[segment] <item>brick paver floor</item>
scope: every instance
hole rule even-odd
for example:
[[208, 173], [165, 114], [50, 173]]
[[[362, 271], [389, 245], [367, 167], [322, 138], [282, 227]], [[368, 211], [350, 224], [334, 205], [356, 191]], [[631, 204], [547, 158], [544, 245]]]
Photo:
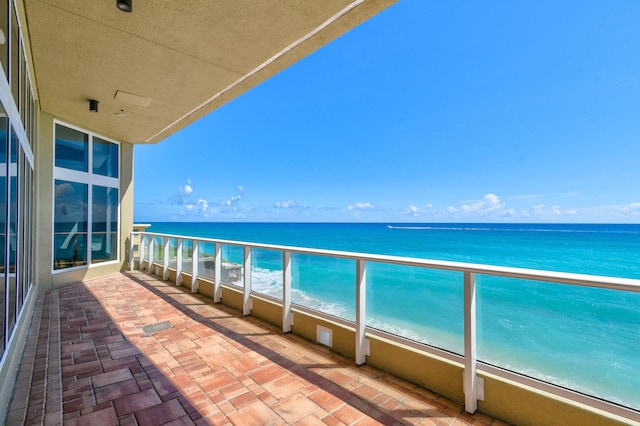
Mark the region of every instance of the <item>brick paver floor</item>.
[[108, 276], [44, 292], [39, 297], [7, 421], [8, 425], [37, 424], [101, 425], [202, 424], [270, 425], [472, 424], [505, 424], [480, 413], [468, 416], [460, 405], [366, 365], [358, 367], [350, 360], [292, 334], [284, 334], [275, 327], [221, 305], [213, 305], [210, 300], [152, 276], [137, 272]]

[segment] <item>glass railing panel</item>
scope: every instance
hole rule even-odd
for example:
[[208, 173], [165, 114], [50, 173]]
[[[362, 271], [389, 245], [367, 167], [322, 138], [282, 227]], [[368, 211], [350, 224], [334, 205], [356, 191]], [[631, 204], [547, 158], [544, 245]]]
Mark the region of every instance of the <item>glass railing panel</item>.
[[150, 256], [149, 251], [149, 236], [145, 235], [138, 235], [138, 256], [140, 256], [143, 252], [144, 254], [144, 261], [148, 261]]
[[242, 246], [226, 245], [221, 245], [221, 282], [238, 286], [243, 286], [243, 279], [244, 249]]
[[281, 251], [258, 249], [252, 249], [251, 289], [255, 292], [273, 297], [282, 300], [283, 290], [283, 276], [282, 265], [283, 259]]
[[174, 268], [176, 268], [177, 264], [177, 239], [175, 238], [170, 238], [169, 241], [169, 245], [168, 249], [169, 253], [168, 266]]
[[193, 252], [193, 240], [183, 240], [182, 245], [182, 270], [186, 272], [192, 272]]
[[156, 263], [163, 263], [164, 259], [164, 252], [163, 254], [164, 246], [164, 241], [162, 237], [155, 236], [153, 242], [153, 262]]
[[317, 311], [351, 321], [355, 321], [355, 302], [356, 264], [355, 260], [303, 254], [292, 254], [292, 302]]
[[482, 275], [477, 278], [478, 359], [487, 363], [636, 409], [640, 409], [640, 344], [637, 333], [640, 328], [640, 294], [628, 292], [495, 277]]
[[462, 355], [464, 346], [463, 328], [464, 324], [463, 285], [463, 276], [461, 272], [430, 269], [410, 266], [367, 262], [367, 307], [366, 320], [367, 326]]
[[210, 242], [199, 242], [198, 259], [198, 275], [212, 279], [216, 278], [215, 277], [215, 248], [214, 243]]

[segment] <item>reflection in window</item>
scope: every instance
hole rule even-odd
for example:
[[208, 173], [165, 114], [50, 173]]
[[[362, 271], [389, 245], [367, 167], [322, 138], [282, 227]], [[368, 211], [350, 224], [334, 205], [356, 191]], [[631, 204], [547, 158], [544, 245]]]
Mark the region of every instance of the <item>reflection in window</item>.
[[9, 38], [8, 25], [9, 21], [8, 17], [9, 5], [9, 0], [0, 0], [0, 30], [2, 34], [0, 34], [0, 42], [4, 38], [4, 42], [0, 43], [0, 62], [5, 75], [8, 82], [8, 72], [9, 68], [8, 65], [9, 61], [8, 57], [9, 53]]
[[118, 178], [118, 145], [95, 137], [93, 139], [93, 151], [92, 156], [93, 168], [92, 166], [93, 173], [105, 176], [114, 177]]
[[19, 42], [20, 44], [19, 32], [16, 13], [12, 2], [10, 6], [11, 12], [11, 24], [10, 47], [10, 84], [15, 106], [19, 105]]
[[6, 305], [5, 303], [7, 296], [6, 292], [7, 288], [5, 284], [6, 276], [5, 272], [6, 270], [6, 258], [5, 254], [6, 242], [5, 236], [6, 228], [6, 187], [7, 165], [6, 153], [7, 145], [7, 128], [8, 122], [5, 111], [0, 104], [0, 358], [4, 352], [5, 333], [5, 313]]
[[8, 314], [7, 318], [8, 330], [10, 336], [16, 321], [16, 299], [17, 295], [16, 288], [16, 266], [18, 219], [18, 179], [17, 175], [18, 167], [18, 139], [15, 131], [11, 127], [11, 135], [9, 143], [10, 162], [9, 167], [9, 204], [8, 243], [8, 283], [7, 306]]
[[119, 184], [118, 177], [119, 145], [78, 130], [72, 129], [60, 124], [55, 124], [55, 166], [54, 171], [56, 203], [54, 217], [56, 235], [54, 245], [54, 270], [118, 260], [118, 240]]
[[99, 186], [93, 186], [92, 203], [92, 219], [91, 248], [92, 252], [91, 257], [92, 263], [108, 261], [117, 259], [118, 196], [118, 189]]
[[55, 166], [84, 172], [88, 172], [88, 135], [84, 133], [60, 125], [56, 125], [55, 148]]
[[88, 213], [88, 185], [79, 183], [61, 180], [55, 180], [54, 214], [54, 270], [87, 264], [87, 252], [86, 248]]

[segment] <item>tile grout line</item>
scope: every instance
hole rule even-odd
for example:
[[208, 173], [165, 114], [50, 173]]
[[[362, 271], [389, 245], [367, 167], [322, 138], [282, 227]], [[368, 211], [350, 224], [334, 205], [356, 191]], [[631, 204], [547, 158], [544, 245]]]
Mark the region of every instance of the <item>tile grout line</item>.
[[[60, 319], [59, 290], [52, 291], [51, 304], [52, 307], [49, 325], [50, 332], [47, 359], [46, 393], [45, 408], [45, 419], [50, 414], [60, 413], [54, 424], [62, 424], [63, 411], [62, 406], [62, 375], [60, 372], [62, 368], [61, 359], [61, 344], [60, 340], [61, 332], [60, 328], [61, 324]], [[55, 388], [57, 386], [57, 393]]]
[[[27, 417], [29, 410], [29, 402], [33, 385], [33, 378], [37, 355], [37, 351], [39, 344], [39, 338], [42, 321], [42, 312], [44, 308], [44, 302], [46, 293], [42, 293], [38, 299], [28, 332], [28, 338], [25, 344], [25, 349], [31, 345], [33, 346], [33, 355], [26, 364], [21, 363], [14, 387], [12, 400], [9, 407], [10, 412], [8, 413], [9, 417], [4, 420], [9, 422], [8, 424], [22, 424], [26, 423]], [[10, 419], [11, 415], [12, 407], [20, 402], [15, 399], [18, 395], [17, 388], [18, 382], [26, 370], [28, 372], [29, 378], [27, 388], [25, 405], [24, 409], [15, 411], [21, 411], [21, 422], [15, 423], [15, 420]]]

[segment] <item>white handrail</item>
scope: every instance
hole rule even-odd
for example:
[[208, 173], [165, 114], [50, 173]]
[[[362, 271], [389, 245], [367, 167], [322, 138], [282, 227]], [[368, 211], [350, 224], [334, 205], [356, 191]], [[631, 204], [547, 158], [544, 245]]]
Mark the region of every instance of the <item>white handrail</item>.
[[419, 267], [434, 269], [454, 271], [521, 279], [606, 289], [636, 292], [640, 292], [640, 280], [634, 279], [549, 271], [458, 262], [374, 254], [321, 249], [306, 248], [291, 246], [246, 242], [156, 233], [138, 232], [144, 235], [174, 238], [179, 238], [201, 242], [209, 242], [217, 244], [281, 251], [287, 251], [292, 253], [316, 255], [336, 258], [340, 258]]

